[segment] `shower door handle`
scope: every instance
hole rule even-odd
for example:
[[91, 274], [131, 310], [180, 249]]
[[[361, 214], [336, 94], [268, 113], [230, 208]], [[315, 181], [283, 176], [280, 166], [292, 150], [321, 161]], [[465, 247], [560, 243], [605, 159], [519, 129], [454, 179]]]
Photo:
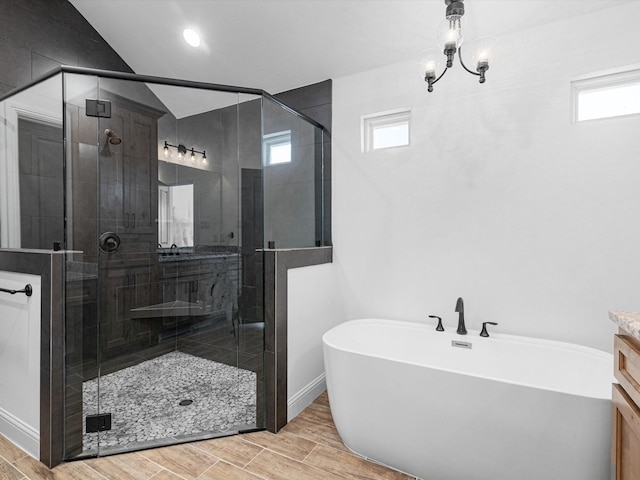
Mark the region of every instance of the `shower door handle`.
[[121, 239], [116, 233], [112, 232], [105, 232], [100, 236], [99, 241], [99, 246], [102, 251], [106, 253], [115, 253], [119, 248], [121, 243]]

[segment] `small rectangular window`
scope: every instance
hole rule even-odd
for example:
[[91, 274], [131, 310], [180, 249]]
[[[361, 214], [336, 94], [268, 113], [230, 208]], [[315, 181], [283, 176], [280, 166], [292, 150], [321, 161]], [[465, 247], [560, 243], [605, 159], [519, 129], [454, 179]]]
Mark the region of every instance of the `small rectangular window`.
[[267, 166], [287, 163], [291, 163], [291, 130], [268, 134], [263, 136], [263, 147], [264, 165]]
[[574, 122], [631, 115], [640, 113], [640, 69], [636, 68], [619, 71], [594, 74], [571, 81], [573, 101], [573, 118]]
[[361, 143], [363, 152], [368, 152], [381, 149], [403, 146], [408, 146], [410, 143], [410, 120], [411, 114], [410, 110], [395, 110], [397, 111], [384, 112], [363, 116], [361, 119]]

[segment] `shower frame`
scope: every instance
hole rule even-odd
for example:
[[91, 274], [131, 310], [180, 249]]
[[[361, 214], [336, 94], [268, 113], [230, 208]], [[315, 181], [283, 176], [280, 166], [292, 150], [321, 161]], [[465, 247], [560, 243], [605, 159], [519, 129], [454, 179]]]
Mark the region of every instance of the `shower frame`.
[[[265, 429], [275, 433], [287, 423], [287, 330], [286, 289], [288, 269], [332, 262], [332, 251], [330, 235], [330, 219], [325, 215], [330, 197], [326, 197], [327, 187], [323, 178], [326, 158], [324, 149], [330, 144], [330, 136], [326, 128], [315, 120], [287, 105], [269, 93], [261, 89], [232, 86], [72, 66], [61, 66], [35, 80], [0, 97], [0, 103], [56, 75], [62, 74], [62, 98], [65, 99], [65, 74], [87, 75], [111, 79], [241, 94], [252, 95], [269, 100], [282, 109], [318, 129], [321, 134], [320, 148], [321, 162], [319, 171], [320, 179], [321, 201], [316, 206], [317, 241], [315, 247], [307, 245], [282, 249], [266, 247], [268, 242], [264, 239], [263, 260], [265, 341], [264, 361]], [[42, 338], [41, 377], [41, 436], [40, 441], [41, 461], [51, 468], [64, 460], [65, 427], [60, 416], [65, 404], [64, 379], [62, 374], [65, 370], [64, 355], [58, 350], [62, 347], [60, 338]], [[63, 296], [60, 304], [58, 299], [53, 298], [56, 308], [43, 304], [43, 311], [50, 311], [46, 332], [56, 332], [64, 338], [65, 308], [58, 308], [65, 303], [66, 289], [62, 288]], [[45, 275], [49, 278], [65, 278], [65, 262], [52, 262], [49, 270]], [[8, 251], [0, 250], [0, 266], [5, 255], [22, 255], [20, 249]], [[66, 148], [63, 157], [63, 170], [67, 169]], [[55, 259], [65, 255], [64, 250], [56, 253]], [[67, 232], [65, 225], [65, 245]], [[63, 133], [65, 128], [63, 114]]]

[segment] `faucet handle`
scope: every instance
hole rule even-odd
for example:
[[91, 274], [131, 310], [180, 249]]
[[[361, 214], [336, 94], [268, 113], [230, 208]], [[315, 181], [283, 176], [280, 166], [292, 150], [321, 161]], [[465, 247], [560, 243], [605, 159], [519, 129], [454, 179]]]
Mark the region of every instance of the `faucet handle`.
[[483, 322], [482, 325], [483, 325], [482, 328], [480, 335], [480, 336], [485, 337], [489, 337], [489, 334], [486, 328], [486, 326], [487, 324], [497, 326], [498, 324], [499, 323], [491, 322]]
[[436, 331], [444, 331], [443, 324], [442, 326], [442, 321], [441, 317], [432, 315], [429, 315], [429, 318], [436, 318], [438, 319], [438, 323], [436, 329]]

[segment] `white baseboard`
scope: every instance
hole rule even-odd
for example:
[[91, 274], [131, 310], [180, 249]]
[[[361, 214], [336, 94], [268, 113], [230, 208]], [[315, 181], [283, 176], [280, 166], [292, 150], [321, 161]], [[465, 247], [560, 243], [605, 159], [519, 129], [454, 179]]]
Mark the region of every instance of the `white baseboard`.
[[322, 393], [326, 390], [326, 380], [325, 373], [322, 374], [296, 393], [288, 400], [287, 421], [291, 421], [294, 418], [308, 406]]
[[0, 433], [6, 438], [19, 447], [31, 456], [38, 460], [40, 457], [40, 438], [39, 431], [19, 419], [4, 409], [0, 407]]

